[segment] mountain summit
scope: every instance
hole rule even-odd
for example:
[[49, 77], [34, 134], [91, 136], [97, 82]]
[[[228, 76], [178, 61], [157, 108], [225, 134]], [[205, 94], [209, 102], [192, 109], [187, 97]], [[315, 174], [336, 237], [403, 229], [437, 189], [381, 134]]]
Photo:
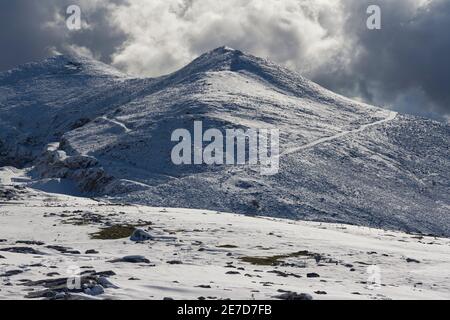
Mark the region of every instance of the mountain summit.
[[[24, 66], [0, 75], [0, 165], [29, 166], [31, 175], [40, 181], [39, 187], [49, 182], [74, 181], [86, 195], [108, 196], [111, 201], [139, 203], [155, 206], [205, 209], [297, 219], [336, 222], [450, 236], [450, 185], [450, 163], [447, 156], [450, 145], [450, 125], [393, 112], [357, 102], [331, 92], [287, 69], [272, 62], [223, 46], [203, 55], [185, 67], [169, 75], [153, 79], [132, 79], [90, 59], [82, 60], [59, 56]], [[261, 176], [254, 166], [202, 165], [176, 165], [171, 162], [172, 134], [177, 129], [192, 130], [195, 121], [201, 121], [204, 129], [263, 128], [280, 130], [280, 172], [273, 176]]]

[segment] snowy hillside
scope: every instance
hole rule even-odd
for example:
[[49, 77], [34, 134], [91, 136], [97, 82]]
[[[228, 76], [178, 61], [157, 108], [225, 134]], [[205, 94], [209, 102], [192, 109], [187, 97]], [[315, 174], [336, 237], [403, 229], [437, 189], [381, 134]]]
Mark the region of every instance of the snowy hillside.
[[[0, 75], [0, 165], [28, 166], [29, 186], [49, 191], [76, 192], [106, 197], [111, 201], [163, 207], [173, 207], [232, 212], [255, 216], [267, 216], [350, 224], [450, 236], [450, 126], [424, 119], [398, 114], [341, 97], [274, 63], [228, 48], [219, 48], [203, 55], [184, 68], [170, 75], [155, 79], [131, 79], [100, 63], [85, 58], [60, 56], [24, 66]], [[169, 157], [175, 143], [170, 141], [171, 133], [178, 128], [192, 129], [194, 120], [201, 120], [205, 128], [276, 128], [280, 130], [280, 173], [273, 176], [261, 176], [258, 168], [250, 166], [175, 166]]]
[[[254, 217], [203, 210], [159, 208], [134, 205], [114, 204], [98, 199], [79, 198], [39, 192], [23, 187], [27, 178], [22, 170], [0, 170], [2, 185], [0, 189], [0, 299], [208, 299], [427, 299], [450, 299], [450, 240], [445, 239], [343, 225]], [[135, 228], [148, 232], [149, 239], [137, 242], [129, 237]], [[70, 279], [78, 279], [82, 287], [69, 288]]]

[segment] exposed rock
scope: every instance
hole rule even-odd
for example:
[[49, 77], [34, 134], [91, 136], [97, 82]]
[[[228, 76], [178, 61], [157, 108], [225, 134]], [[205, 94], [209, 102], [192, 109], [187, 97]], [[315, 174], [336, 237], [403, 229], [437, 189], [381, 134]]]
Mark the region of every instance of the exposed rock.
[[57, 292], [53, 290], [48, 289], [39, 291], [31, 292], [30, 292], [24, 297], [30, 299], [45, 298], [49, 299], [54, 298], [57, 294]]
[[319, 274], [315, 273], [308, 273], [307, 276], [307, 278], [319, 278], [320, 276]]
[[300, 293], [300, 294], [293, 292], [287, 292], [280, 295], [274, 297], [274, 298], [282, 300], [313, 300], [313, 298], [310, 294], [304, 293]]
[[131, 241], [140, 242], [151, 240], [154, 238], [151, 235], [145, 231], [141, 229], [136, 229], [133, 233], [130, 238]]
[[241, 273], [237, 271], [229, 271], [224, 274], [232, 275], [236, 275]]
[[24, 272], [25, 271], [19, 270], [12, 270], [8, 271], [4, 272], [6, 273], [0, 274], [0, 277], [8, 277], [20, 274]]
[[93, 275], [95, 275], [99, 277], [107, 277], [114, 276], [117, 274], [113, 271], [103, 271], [101, 272], [97, 272]]
[[[70, 156], [64, 151], [59, 149], [61, 144], [57, 143], [51, 143], [46, 146], [39, 159], [36, 166], [36, 170], [42, 178], [62, 178], [71, 179], [78, 183], [79, 188], [83, 191], [90, 192], [97, 191], [113, 180], [113, 177], [109, 176], [99, 165], [98, 161], [94, 158], [89, 156], [79, 155]], [[65, 141], [63, 141], [62, 149], [64, 147]]]
[[325, 295], [328, 293], [324, 291], [316, 291], [313, 293], [320, 295]]
[[103, 294], [105, 292], [102, 286], [100, 285], [95, 285], [91, 288], [86, 288], [84, 291], [84, 293], [92, 296], [97, 296]]
[[133, 255], [129, 256], [126, 256], [122, 258], [109, 261], [109, 262], [114, 263], [122, 262], [133, 263], [150, 263], [150, 261], [143, 256], [137, 255]]
[[272, 273], [276, 274], [281, 277], [290, 277], [301, 278], [301, 276], [293, 273], [290, 273], [277, 270], [270, 270], [272, 271], [268, 271], [268, 273]]
[[48, 245], [47, 248], [55, 250], [62, 253], [69, 254], [77, 254], [75, 255], [81, 254], [80, 251], [76, 250], [73, 250], [72, 248], [60, 246], [58, 245]]
[[25, 254], [43, 255], [46, 253], [41, 252], [30, 247], [10, 247], [8, 248], [4, 248], [0, 249], [0, 251], [7, 252]]
[[88, 250], [84, 253], [87, 254], [98, 254], [99, 252], [93, 249], [89, 249], [91, 250]]
[[51, 272], [47, 274], [46, 275], [46, 276], [51, 277], [57, 276], [60, 275], [58, 272]]
[[16, 241], [16, 244], [22, 244], [31, 245], [35, 245], [39, 246], [44, 245], [44, 242], [39, 241], [27, 240], [18, 240], [20, 241]]
[[109, 288], [118, 289], [119, 287], [110, 282], [107, 278], [103, 277], [99, 277], [97, 281], [99, 285], [100, 285], [104, 288]]

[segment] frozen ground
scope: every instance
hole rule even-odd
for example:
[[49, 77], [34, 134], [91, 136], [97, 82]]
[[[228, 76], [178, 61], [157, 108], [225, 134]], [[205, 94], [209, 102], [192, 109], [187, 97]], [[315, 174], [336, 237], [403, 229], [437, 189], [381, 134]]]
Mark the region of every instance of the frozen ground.
[[[254, 217], [200, 210], [160, 208], [122, 204], [113, 204], [99, 200], [53, 194], [22, 187], [20, 182], [0, 186], [0, 299], [18, 299], [47, 296], [64, 291], [67, 282], [57, 280], [70, 276], [70, 268], [77, 267], [87, 276], [98, 279], [93, 272], [106, 272], [107, 280], [118, 288], [105, 288], [104, 293], [94, 297], [81, 293], [72, 293], [64, 298], [103, 299], [274, 299], [286, 292], [307, 293], [315, 299], [450, 299], [450, 240], [446, 239], [338, 224], [293, 221], [272, 218]], [[155, 238], [138, 244], [123, 234], [118, 239], [113, 239], [122, 228], [137, 225]], [[142, 263], [110, 262], [131, 255], [140, 255], [149, 260]], [[371, 285], [376, 276], [379, 267], [379, 286]], [[103, 239], [93, 239], [94, 235], [103, 229]], [[1, 171], [2, 181], [5, 181], [5, 171]], [[95, 254], [85, 254], [93, 249]]]

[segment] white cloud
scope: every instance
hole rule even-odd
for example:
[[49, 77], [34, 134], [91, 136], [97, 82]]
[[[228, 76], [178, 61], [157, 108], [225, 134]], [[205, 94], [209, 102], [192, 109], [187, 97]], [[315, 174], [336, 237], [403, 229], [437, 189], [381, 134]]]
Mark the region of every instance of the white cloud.
[[112, 12], [113, 23], [128, 35], [128, 39], [120, 50], [113, 57], [113, 64], [133, 74], [147, 76], [156, 76], [176, 70], [202, 53], [219, 46], [228, 45], [260, 56], [267, 57], [303, 72], [309, 72], [325, 61], [332, 61], [337, 54], [345, 49], [345, 36], [343, 29], [345, 15], [342, 9], [341, 1], [315, 0], [253, 0], [249, 1], [239, 0], [218, 1], [214, 0], [153, 0], [151, 1], [129, 1], [126, 6], [118, 6]]

